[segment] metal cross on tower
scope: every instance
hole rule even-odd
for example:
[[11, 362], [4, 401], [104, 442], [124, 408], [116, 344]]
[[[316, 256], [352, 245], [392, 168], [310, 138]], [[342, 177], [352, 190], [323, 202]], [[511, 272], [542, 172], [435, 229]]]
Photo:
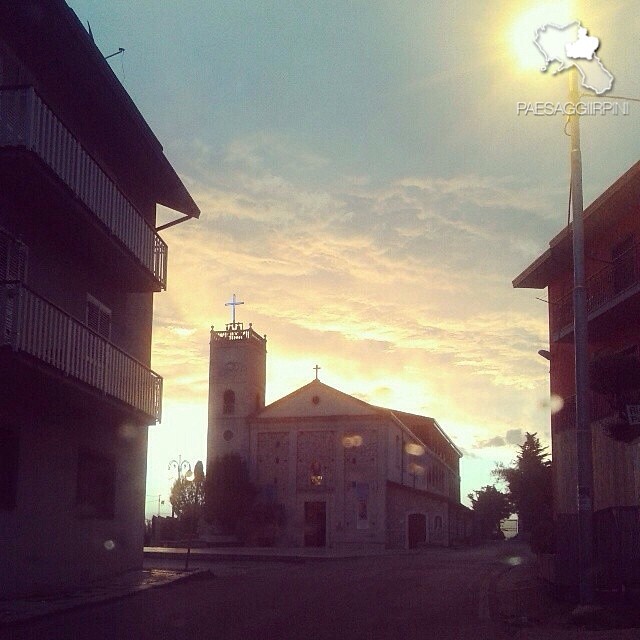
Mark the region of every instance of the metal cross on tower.
[[315, 372], [315, 379], [318, 380], [318, 372], [321, 368], [316, 364], [314, 368]]
[[232, 324], [236, 325], [236, 306], [244, 304], [243, 300], [240, 302], [236, 301], [236, 294], [234, 293], [232, 297], [232, 301], [225, 303], [225, 306], [231, 306], [232, 308]]

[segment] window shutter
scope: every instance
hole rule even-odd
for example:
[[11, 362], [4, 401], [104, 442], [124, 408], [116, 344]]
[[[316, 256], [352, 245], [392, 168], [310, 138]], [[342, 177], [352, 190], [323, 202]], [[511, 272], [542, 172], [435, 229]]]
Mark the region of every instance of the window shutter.
[[97, 300], [91, 296], [88, 296], [87, 301], [87, 325], [89, 328], [103, 337], [108, 339], [110, 338], [111, 320], [111, 311]]
[[0, 233], [0, 278], [3, 280], [7, 279], [8, 270], [10, 247], [10, 241], [9, 237], [2, 233]]
[[8, 234], [0, 230], [0, 280], [17, 281], [23, 282], [25, 280], [27, 264], [27, 247], [23, 244], [13, 238]]

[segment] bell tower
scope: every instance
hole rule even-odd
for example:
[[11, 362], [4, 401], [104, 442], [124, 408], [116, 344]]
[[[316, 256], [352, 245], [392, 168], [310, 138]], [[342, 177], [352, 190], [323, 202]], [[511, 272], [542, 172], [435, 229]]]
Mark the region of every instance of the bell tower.
[[250, 450], [249, 417], [265, 407], [266, 367], [266, 336], [261, 336], [254, 331], [251, 324], [246, 329], [242, 322], [236, 322], [236, 307], [244, 302], [237, 302], [234, 294], [231, 302], [225, 304], [232, 308], [232, 318], [223, 331], [217, 331], [211, 326], [210, 341], [209, 396], [208, 413], [207, 460], [209, 464], [218, 456], [230, 453], [239, 453], [248, 463]]

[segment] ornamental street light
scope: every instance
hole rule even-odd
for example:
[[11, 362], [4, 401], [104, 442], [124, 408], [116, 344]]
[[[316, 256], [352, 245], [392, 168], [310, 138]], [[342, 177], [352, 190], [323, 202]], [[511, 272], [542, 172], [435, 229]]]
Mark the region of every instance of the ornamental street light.
[[178, 460], [173, 459], [169, 462], [168, 469], [170, 471], [173, 469], [175, 469], [177, 473], [177, 479], [180, 480], [183, 476], [188, 479], [193, 475], [190, 462], [187, 460], [182, 460], [181, 455], [179, 455]]
[[[181, 481], [183, 477], [188, 480], [193, 477], [193, 473], [190, 462], [187, 459], [183, 460], [179, 454], [178, 460], [173, 459], [169, 462], [168, 471], [175, 470], [177, 474], [177, 481]], [[175, 517], [175, 509], [172, 503], [172, 518]]]

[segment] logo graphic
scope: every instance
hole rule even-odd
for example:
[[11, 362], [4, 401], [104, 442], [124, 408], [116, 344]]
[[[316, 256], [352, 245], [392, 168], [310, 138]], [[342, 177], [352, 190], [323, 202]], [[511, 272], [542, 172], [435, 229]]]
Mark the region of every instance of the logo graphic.
[[601, 44], [599, 38], [588, 35], [588, 30], [582, 26], [578, 20], [563, 26], [552, 24], [546, 24], [538, 28], [535, 33], [534, 43], [544, 58], [545, 64], [540, 71], [546, 72], [554, 62], [560, 65], [555, 69], [554, 75], [573, 67], [577, 68], [581, 78], [581, 83], [583, 87], [592, 91], [598, 95], [608, 92], [613, 86], [614, 77], [605, 67], [595, 53]]

